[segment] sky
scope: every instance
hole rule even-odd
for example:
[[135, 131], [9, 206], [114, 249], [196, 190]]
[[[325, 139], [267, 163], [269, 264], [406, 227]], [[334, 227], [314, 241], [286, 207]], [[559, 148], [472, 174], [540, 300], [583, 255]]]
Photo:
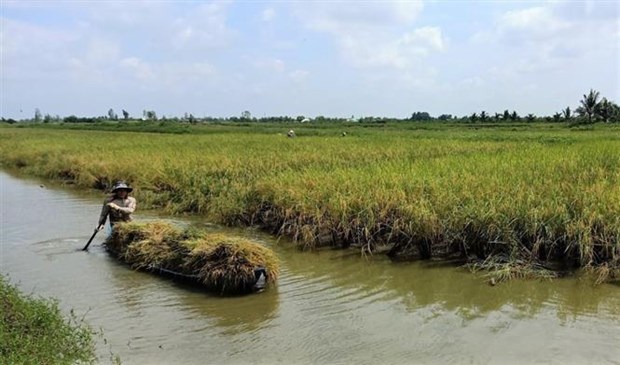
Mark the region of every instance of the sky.
[[120, 115], [122, 109], [139, 118], [144, 110], [155, 110], [158, 116], [238, 116], [247, 109], [254, 116], [406, 117], [417, 111], [461, 116], [484, 110], [491, 113], [514, 110], [521, 114], [550, 115], [568, 106], [575, 108], [584, 94], [593, 88], [617, 104], [620, 98], [620, 1], [363, 1], [158, 1], [106, 1], [0, 0], [0, 115], [6, 118], [31, 119], [37, 107], [45, 115], [105, 116], [111, 107]]

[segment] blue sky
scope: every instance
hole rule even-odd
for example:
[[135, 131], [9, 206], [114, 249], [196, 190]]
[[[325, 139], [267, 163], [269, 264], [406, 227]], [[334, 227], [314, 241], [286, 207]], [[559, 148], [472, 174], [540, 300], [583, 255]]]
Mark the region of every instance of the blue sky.
[[510, 109], [520, 113], [551, 114], [567, 106], [576, 107], [581, 96], [592, 87], [616, 103], [620, 97], [620, 2], [616, 1], [169, 1], [1, 1], [1, 116], [30, 119], [38, 107], [43, 114], [88, 116], [105, 115], [110, 107], [140, 117], [144, 109], [155, 110], [159, 116], [182, 116], [185, 112], [200, 116], [238, 116], [244, 109], [259, 117], [264, 115], [382, 116], [405, 117], [416, 111], [464, 115], [483, 110], [492, 113]]

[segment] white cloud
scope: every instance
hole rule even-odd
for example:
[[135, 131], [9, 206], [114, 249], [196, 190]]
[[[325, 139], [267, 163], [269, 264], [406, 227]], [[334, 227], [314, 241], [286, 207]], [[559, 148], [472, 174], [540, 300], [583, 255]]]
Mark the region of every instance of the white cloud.
[[128, 57], [120, 60], [118, 73], [123, 76], [125, 82], [129, 81], [135, 85], [159, 90], [174, 89], [183, 89], [189, 86], [194, 87], [212, 81], [217, 75], [217, 70], [212, 64], [205, 62], [181, 63], [176, 62], [161, 64], [155, 64], [147, 62], [137, 57]]
[[603, 6], [593, 8], [591, 3], [555, 1], [544, 5], [506, 12], [498, 17], [493, 28], [476, 34], [472, 37], [473, 41], [492, 43], [505, 47], [522, 48], [524, 55], [533, 54], [570, 58], [578, 57], [604, 43], [613, 44], [618, 25], [618, 8], [615, 9], [615, 16], [605, 16], [601, 9], [608, 8], [607, 14], [614, 13], [613, 7]]
[[445, 43], [440, 27], [423, 27], [412, 30], [414, 24], [423, 9], [422, 1], [397, 2], [325, 3], [314, 4], [310, 7], [301, 7], [297, 9], [298, 15], [302, 22], [310, 29], [330, 34], [334, 39], [344, 59], [351, 64], [360, 67], [383, 67], [403, 69], [413, 67], [419, 58], [444, 49]]
[[[618, 7], [610, 3], [596, 2], [553, 1], [540, 5], [505, 12], [497, 16], [491, 27], [474, 35], [470, 40], [469, 52], [487, 55], [479, 61], [486, 66], [472, 69], [478, 73], [470, 75], [469, 80], [478, 82], [462, 82], [457, 85], [457, 89], [478, 85], [480, 92], [487, 92], [490, 98], [483, 101], [488, 105], [493, 98], [521, 100], [522, 104], [511, 106], [523, 111], [539, 113], [550, 100], [558, 104], [557, 109], [570, 103], [586, 90], [594, 88], [611, 98], [618, 97], [620, 76], [618, 64], [620, 45], [617, 35], [618, 23]], [[530, 96], [544, 92], [549, 100], [540, 99]]]
[[304, 82], [307, 78], [309, 74], [310, 73], [306, 70], [298, 69], [290, 72], [289, 75], [290, 79], [295, 82], [299, 83]]
[[259, 69], [274, 72], [282, 72], [286, 69], [285, 63], [283, 60], [276, 58], [261, 58], [254, 61], [254, 66]]
[[[227, 8], [230, 2], [215, 2], [196, 6], [193, 10], [188, 12], [173, 22], [171, 31], [173, 35], [169, 41], [172, 46], [176, 48], [186, 49], [205, 49], [224, 46], [230, 42], [232, 36], [232, 32], [226, 24], [226, 14]], [[165, 29], [165, 25], [157, 25]]]
[[530, 8], [508, 12], [502, 15], [498, 21], [498, 25], [497, 30], [499, 37], [508, 42], [536, 42], [553, 38], [570, 28], [571, 24], [555, 15], [552, 8], [548, 7], [533, 7]]
[[398, 42], [398, 44], [405, 48], [410, 48], [415, 50], [414, 53], [426, 54], [430, 51], [434, 50], [439, 51], [443, 51], [445, 43], [441, 31], [438, 27], [424, 27], [416, 29], [412, 32], [404, 34]]
[[306, 5], [300, 5], [296, 13], [306, 25], [313, 29], [323, 31], [339, 36], [367, 34], [395, 25], [411, 24], [417, 19], [423, 8], [423, 3], [419, 1], [409, 1], [405, 2], [348, 2], [314, 3]]
[[360, 39], [353, 37], [343, 37], [339, 40], [342, 53], [352, 64], [362, 67], [385, 67], [401, 69], [409, 68], [417, 64], [420, 58], [426, 56], [434, 51], [443, 51], [445, 43], [440, 29], [435, 27], [423, 27], [407, 33], [402, 34], [399, 38], [395, 39], [372, 38]]
[[36, 25], [4, 18], [0, 18], [2, 25], [2, 31], [0, 35], [0, 41], [2, 45], [1, 52], [3, 67], [2, 78], [20, 80], [45, 80], [56, 79], [59, 74], [65, 73], [71, 66], [70, 58], [80, 54], [76, 47], [82, 40], [79, 36], [71, 32], [63, 30], [49, 29]]
[[108, 64], [113, 61], [117, 60], [120, 55], [120, 45], [113, 41], [105, 39], [96, 38], [89, 40], [84, 51], [84, 58], [91, 64]]
[[140, 59], [136, 57], [128, 57], [120, 61], [120, 66], [128, 70], [130, 74], [141, 80], [150, 80], [154, 79], [155, 75], [150, 65]]
[[[4, 2], [1, 34], [4, 94], [1, 102], [7, 114], [40, 107], [43, 112], [88, 115], [105, 112], [111, 105], [139, 111], [147, 107], [168, 115], [187, 111], [195, 114], [230, 115], [245, 109], [270, 114], [405, 115], [419, 109], [435, 113], [461, 113], [515, 109], [521, 114], [547, 112], [570, 104], [592, 87], [607, 97], [618, 100], [620, 33], [618, 6], [606, 1], [544, 1], [503, 4], [481, 2], [473, 13], [445, 1], [419, 2], [399, 1], [273, 2], [260, 4], [248, 22], [248, 8], [224, 2], [107, 1], [103, 2], [73, 1], [47, 2], [37, 1]], [[480, 31], [470, 39], [472, 31]]]
[[265, 22], [270, 22], [274, 20], [276, 16], [276, 14], [275, 10], [271, 8], [266, 8], [268, 9], [264, 9], [261, 13], [261, 20]]

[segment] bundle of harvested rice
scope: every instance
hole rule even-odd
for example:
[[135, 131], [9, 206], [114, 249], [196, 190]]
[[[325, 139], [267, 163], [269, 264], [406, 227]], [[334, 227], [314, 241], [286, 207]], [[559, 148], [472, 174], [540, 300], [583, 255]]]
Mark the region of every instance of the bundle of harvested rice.
[[151, 267], [156, 267], [166, 269], [173, 269], [183, 264], [183, 257], [187, 255], [190, 250], [181, 243], [189, 237], [186, 233], [167, 223], [163, 222], [153, 222], [144, 224], [134, 223], [127, 223], [117, 225], [106, 242], [108, 249], [118, 255], [119, 259], [129, 264], [136, 269], [143, 269]]
[[278, 260], [274, 253], [268, 248], [244, 239], [231, 237], [219, 234], [209, 234], [195, 241], [195, 246], [186, 262], [185, 270], [196, 274], [201, 282], [215, 290], [222, 293], [231, 293], [251, 290], [257, 279], [256, 268], [264, 268], [267, 272], [267, 282], [274, 282], [279, 273], [278, 266]]
[[248, 293], [255, 289], [261, 273], [265, 275], [265, 282], [275, 282], [279, 273], [279, 263], [275, 254], [268, 248], [245, 239], [225, 236], [220, 234], [209, 234], [189, 229], [182, 230], [168, 223], [162, 222], [150, 223], [125, 223], [115, 226], [113, 233], [106, 241], [106, 247], [122, 261], [137, 269], [172, 273], [198, 282], [209, 290], [223, 294], [231, 294]]

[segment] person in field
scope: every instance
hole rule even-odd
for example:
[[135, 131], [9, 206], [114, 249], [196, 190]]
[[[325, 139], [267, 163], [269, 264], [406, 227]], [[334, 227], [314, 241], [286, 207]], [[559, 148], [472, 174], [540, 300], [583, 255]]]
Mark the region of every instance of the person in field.
[[296, 136], [295, 132], [291, 129], [287, 134], [287, 137], [291, 138], [295, 138]]
[[97, 227], [95, 228], [98, 230], [102, 230], [109, 215], [110, 225], [113, 229], [116, 223], [123, 222], [128, 222], [133, 220], [131, 214], [136, 210], [136, 199], [128, 195], [133, 189], [127, 185], [127, 183], [123, 181], [119, 181], [112, 187], [112, 195], [108, 196], [104, 201]]

